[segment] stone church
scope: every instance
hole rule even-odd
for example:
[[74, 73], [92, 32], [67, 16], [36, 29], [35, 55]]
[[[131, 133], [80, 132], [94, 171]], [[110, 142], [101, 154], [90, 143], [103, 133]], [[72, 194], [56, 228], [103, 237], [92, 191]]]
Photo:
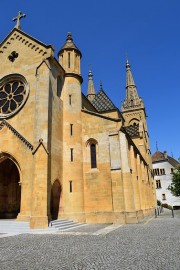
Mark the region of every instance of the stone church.
[[152, 174], [152, 164], [146, 120], [146, 113], [143, 101], [139, 96], [134, 82], [129, 63], [126, 63], [126, 95], [121, 111], [114, 105], [101, 86], [99, 92], [95, 91], [92, 72], [90, 70], [86, 97], [81, 90], [83, 80], [81, 74], [81, 52], [75, 44], [69, 32], [66, 41], [58, 53], [58, 61], [54, 55], [54, 48], [50, 45], [46, 45], [42, 42], [22, 31], [20, 27], [20, 18], [24, 16], [19, 12], [16, 25], [0, 44], [0, 184], [0, 219], [16, 219], [20, 221], [29, 221], [31, 228], [47, 228], [49, 220], [65, 218], [80, 222], [95, 223], [137, 223], [145, 216], [151, 214], [155, 206], [155, 192]]

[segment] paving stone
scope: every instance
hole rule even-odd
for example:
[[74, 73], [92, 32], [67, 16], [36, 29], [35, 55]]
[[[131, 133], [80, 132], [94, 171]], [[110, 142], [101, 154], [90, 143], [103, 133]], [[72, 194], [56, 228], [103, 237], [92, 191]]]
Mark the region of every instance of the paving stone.
[[[111, 231], [107, 234], [93, 235], [96, 231], [106, 228], [101, 225], [93, 225], [90, 231], [80, 232], [83, 235], [49, 234], [40, 235], [34, 234], [23, 234], [15, 236], [0, 238], [0, 269], [13, 270], [47, 270], [53, 270], [57, 269], [66, 270], [180, 270], [180, 216], [172, 217], [170, 212], [164, 211], [160, 216], [142, 224], [125, 225]], [[86, 235], [82, 233], [87, 233]]]

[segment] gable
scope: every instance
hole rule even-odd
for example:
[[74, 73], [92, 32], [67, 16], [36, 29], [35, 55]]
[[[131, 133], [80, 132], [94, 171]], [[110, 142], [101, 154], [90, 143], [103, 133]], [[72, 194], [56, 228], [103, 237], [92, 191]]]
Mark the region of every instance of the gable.
[[32, 37], [22, 31], [18, 29], [14, 28], [9, 34], [2, 42], [0, 45], [0, 60], [3, 61], [3, 65], [2, 69], [4, 70], [6, 66], [10, 66], [8, 65], [14, 66], [26, 63], [28, 60], [28, 64], [30, 64], [33, 62], [39, 62], [43, 59], [48, 57], [53, 56], [53, 50], [52, 46], [43, 44], [43, 43]]

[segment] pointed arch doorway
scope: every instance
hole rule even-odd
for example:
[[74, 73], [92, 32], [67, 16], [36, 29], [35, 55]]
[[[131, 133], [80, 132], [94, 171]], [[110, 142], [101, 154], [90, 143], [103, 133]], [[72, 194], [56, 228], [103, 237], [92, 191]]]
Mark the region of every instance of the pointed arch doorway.
[[60, 206], [61, 190], [61, 186], [58, 180], [55, 180], [55, 181], [52, 186], [51, 191], [51, 216], [52, 220], [54, 220], [58, 219], [58, 215], [60, 210]]
[[0, 156], [0, 218], [3, 219], [12, 219], [16, 218], [20, 211], [21, 193], [21, 188], [19, 184], [20, 180], [20, 176], [18, 166], [17, 168], [17, 163], [11, 155], [5, 153], [1, 153]]

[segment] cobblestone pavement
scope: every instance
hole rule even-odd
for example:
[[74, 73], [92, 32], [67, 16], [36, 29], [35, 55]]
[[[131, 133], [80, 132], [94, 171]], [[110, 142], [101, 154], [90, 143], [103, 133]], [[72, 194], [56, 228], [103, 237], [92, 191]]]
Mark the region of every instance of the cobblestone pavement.
[[[171, 211], [166, 210], [157, 218], [153, 218], [143, 224], [127, 225], [119, 227], [115, 227], [107, 233], [93, 235], [99, 231], [106, 231], [106, 227], [99, 225], [94, 225], [90, 227], [88, 233], [88, 226], [83, 227], [75, 230], [73, 235], [62, 234], [62, 233], [38, 235], [32, 234], [25, 234], [14, 236], [0, 238], [0, 269], [7, 270], [37, 270], [53, 270], [57, 269], [68, 270], [118, 270], [178, 270], [180, 269], [180, 212], [175, 212], [175, 218], [172, 218]], [[75, 234], [79, 232], [79, 236]]]

